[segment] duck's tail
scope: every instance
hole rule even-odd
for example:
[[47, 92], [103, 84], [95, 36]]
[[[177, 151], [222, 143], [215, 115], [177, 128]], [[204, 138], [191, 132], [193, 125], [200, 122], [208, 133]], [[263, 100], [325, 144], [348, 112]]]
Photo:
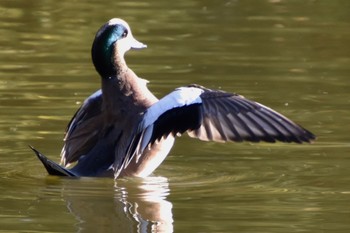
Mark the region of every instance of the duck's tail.
[[29, 146], [35, 153], [39, 159], [43, 164], [47, 171], [50, 175], [61, 176], [66, 176], [75, 177], [78, 175], [76, 175], [72, 172], [49, 159], [44, 155], [37, 150], [31, 146]]

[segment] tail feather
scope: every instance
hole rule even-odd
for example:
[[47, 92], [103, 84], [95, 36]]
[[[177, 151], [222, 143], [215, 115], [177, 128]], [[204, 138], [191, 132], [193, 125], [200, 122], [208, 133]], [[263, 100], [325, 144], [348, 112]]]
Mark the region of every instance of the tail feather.
[[35, 153], [39, 159], [43, 164], [47, 171], [50, 175], [60, 176], [64, 176], [75, 177], [78, 176], [72, 172], [49, 159], [44, 155], [42, 154], [37, 150], [31, 146], [29, 146]]

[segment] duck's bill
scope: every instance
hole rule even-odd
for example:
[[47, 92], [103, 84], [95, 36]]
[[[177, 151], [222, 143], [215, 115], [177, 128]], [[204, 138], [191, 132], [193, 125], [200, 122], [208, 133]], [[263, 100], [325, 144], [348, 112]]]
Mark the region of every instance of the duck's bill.
[[140, 42], [135, 39], [134, 39], [131, 44], [131, 49], [142, 49], [147, 48], [147, 45]]

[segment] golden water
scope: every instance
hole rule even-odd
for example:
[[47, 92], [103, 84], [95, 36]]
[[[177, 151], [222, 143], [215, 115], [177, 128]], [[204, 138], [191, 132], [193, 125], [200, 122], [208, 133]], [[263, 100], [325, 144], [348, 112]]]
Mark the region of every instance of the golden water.
[[[281, 0], [249, 1], [202, 1], [190, 0], [141, 2], [137, 1], [91, 1], [84, 3], [79, 1], [27, 0], [10, 1], [2, 0], [0, 4], [0, 223], [0, 232], [152, 232], [167, 232], [350, 232], [350, 138], [349, 133], [350, 111], [350, 18], [348, 1]], [[65, 126], [84, 99], [100, 87], [99, 79], [90, 61], [90, 48], [95, 32], [104, 22], [113, 17], [121, 17], [128, 21], [136, 38], [149, 46], [146, 50], [129, 52], [126, 59], [129, 65], [138, 75], [150, 81], [150, 88], [159, 98], [179, 86], [194, 83], [238, 93], [276, 109], [316, 134], [319, 138], [311, 145], [280, 144], [221, 144], [200, 142], [185, 136], [181, 137], [165, 162], [148, 179], [123, 179], [116, 182], [110, 179], [62, 179], [48, 176], [27, 145], [31, 144], [58, 162]]]

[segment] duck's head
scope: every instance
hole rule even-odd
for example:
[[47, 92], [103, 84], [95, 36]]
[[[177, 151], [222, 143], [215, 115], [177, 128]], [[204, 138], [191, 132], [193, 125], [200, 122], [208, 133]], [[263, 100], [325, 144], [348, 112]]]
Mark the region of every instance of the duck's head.
[[124, 55], [128, 50], [133, 49], [139, 49], [146, 48], [146, 45], [136, 40], [133, 36], [130, 28], [128, 24], [124, 20], [117, 18], [113, 18], [101, 27], [96, 34], [92, 47], [92, 59], [95, 67], [98, 72], [102, 77], [107, 78], [115, 75], [120, 72], [122, 68], [126, 67], [124, 59]]

